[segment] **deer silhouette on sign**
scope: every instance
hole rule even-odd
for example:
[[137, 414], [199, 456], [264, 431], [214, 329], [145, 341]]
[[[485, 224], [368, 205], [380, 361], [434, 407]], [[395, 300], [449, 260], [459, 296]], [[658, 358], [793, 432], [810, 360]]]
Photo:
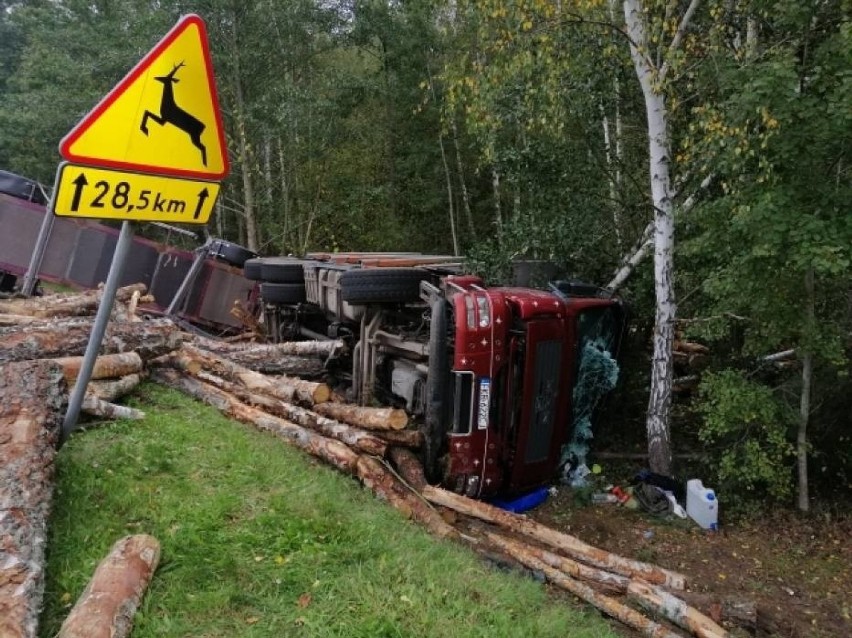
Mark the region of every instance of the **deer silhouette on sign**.
[[174, 77], [176, 72], [185, 65], [183, 61], [178, 64], [165, 76], [157, 76], [153, 79], [163, 83], [163, 88], [159, 111], [159, 115], [147, 110], [144, 114], [139, 129], [147, 136], [149, 131], [147, 125], [149, 118], [161, 126], [171, 124], [183, 131], [190, 137], [192, 144], [201, 151], [203, 165], [207, 167], [207, 157], [206, 148], [201, 141], [201, 135], [206, 127], [204, 123], [177, 105], [174, 95], [174, 85], [180, 81]]

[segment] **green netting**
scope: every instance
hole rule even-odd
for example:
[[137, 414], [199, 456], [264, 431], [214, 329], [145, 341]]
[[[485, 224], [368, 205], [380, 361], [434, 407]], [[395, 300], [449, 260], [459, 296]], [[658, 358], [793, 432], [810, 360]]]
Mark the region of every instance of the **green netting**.
[[573, 406], [572, 437], [569, 443], [563, 446], [560, 466], [566, 469], [566, 475], [585, 464], [590, 442], [593, 437], [591, 417], [595, 407], [603, 395], [615, 388], [620, 368], [609, 349], [612, 340], [602, 337], [585, 339], [580, 352], [580, 361], [573, 393]]

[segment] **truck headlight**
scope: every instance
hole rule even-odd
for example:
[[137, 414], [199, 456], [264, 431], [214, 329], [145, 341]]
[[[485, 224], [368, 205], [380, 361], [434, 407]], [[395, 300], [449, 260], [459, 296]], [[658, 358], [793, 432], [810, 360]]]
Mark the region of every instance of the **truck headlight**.
[[490, 308], [487, 299], [483, 296], [477, 296], [476, 301], [478, 309], [479, 319], [479, 328], [488, 328], [491, 324]]

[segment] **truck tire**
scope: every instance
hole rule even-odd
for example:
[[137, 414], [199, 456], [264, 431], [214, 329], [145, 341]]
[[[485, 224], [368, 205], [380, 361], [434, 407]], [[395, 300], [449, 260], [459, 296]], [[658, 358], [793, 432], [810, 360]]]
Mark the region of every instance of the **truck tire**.
[[445, 450], [445, 440], [449, 415], [449, 405], [447, 398], [449, 389], [451, 366], [448, 345], [449, 305], [446, 300], [440, 299], [433, 304], [431, 314], [428, 373], [426, 385], [426, 407], [424, 421], [421, 430], [424, 436], [424, 469], [429, 480], [434, 483], [439, 483], [441, 479], [440, 465], [439, 460]]
[[262, 281], [274, 283], [283, 283], [304, 284], [304, 276], [303, 261], [297, 259], [281, 257], [270, 257], [263, 260], [260, 267]]
[[262, 281], [261, 266], [263, 262], [263, 258], [254, 258], [246, 261], [243, 267], [243, 273], [245, 278], [254, 281]]
[[246, 261], [257, 256], [255, 253], [239, 245], [221, 239], [211, 240], [209, 248], [211, 256], [224, 262], [242, 269]]
[[342, 300], [352, 304], [391, 303], [402, 303], [418, 301], [420, 297], [420, 282], [428, 277], [427, 272], [414, 268], [375, 268], [371, 269], [353, 269], [342, 274], [340, 278]]
[[306, 292], [304, 284], [290, 283], [279, 283], [261, 282], [260, 295], [264, 302], [270, 304], [297, 304], [306, 301]]

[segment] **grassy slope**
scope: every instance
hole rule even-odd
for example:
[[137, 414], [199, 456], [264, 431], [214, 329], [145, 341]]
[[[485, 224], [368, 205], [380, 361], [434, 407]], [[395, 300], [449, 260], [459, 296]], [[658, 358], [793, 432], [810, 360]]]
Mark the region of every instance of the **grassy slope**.
[[221, 417], [217, 412], [170, 391], [148, 384], [138, 396], [149, 417], [142, 422], [114, 425], [74, 436], [58, 455], [58, 479], [49, 545], [48, 573], [41, 636], [53, 636], [72, 603], [79, 596], [95, 566], [118, 538], [129, 533], [150, 532], [162, 542], [163, 559], [135, 622], [134, 638], [172, 636], [344, 636], [348, 637], [417, 636], [571, 636], [575, 638], [613, 635], [600, 618], [548, 598], [542, 586], [526, 579], [493, 571], [463, 548], [434, 540], [362, 489], [355, 481], [313, 461], [277, 440]]

